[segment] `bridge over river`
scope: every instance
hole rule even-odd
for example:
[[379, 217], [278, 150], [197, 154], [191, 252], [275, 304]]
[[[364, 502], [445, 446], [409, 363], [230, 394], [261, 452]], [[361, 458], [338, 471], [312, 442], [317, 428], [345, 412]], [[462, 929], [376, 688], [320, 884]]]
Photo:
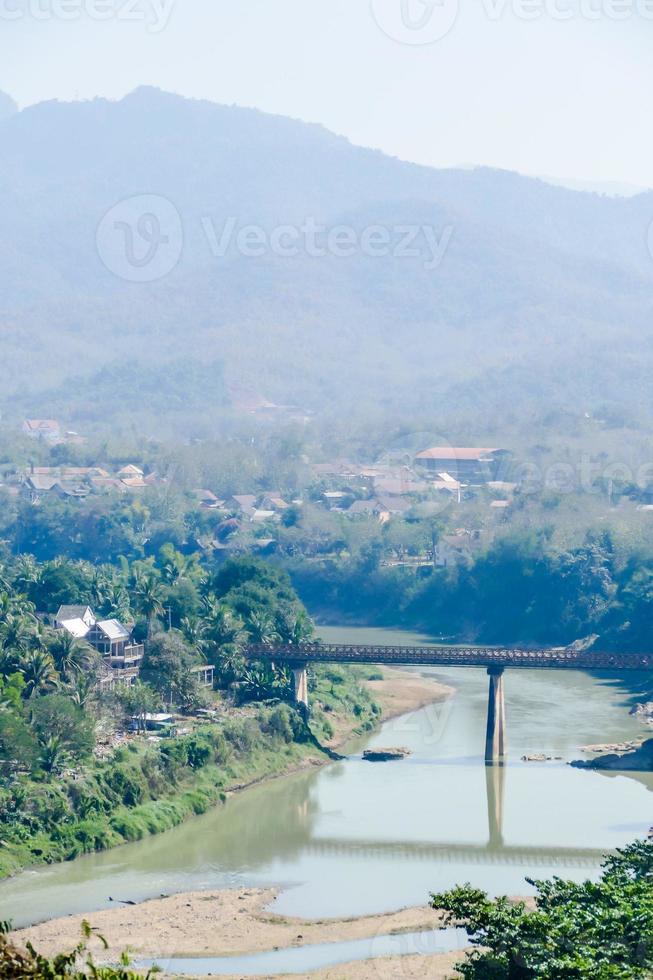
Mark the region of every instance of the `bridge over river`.
[[245, 652], [249, 659], [286, 664], [293, 670], [296, 701], [309, 709], [307, 665], [317, 663], [366, 664], [384, 666], [452, 666], [485, 668], [489, 676], [489, 686], [485, 757], [487, 763], [501, 762], [506, 753], [506, 729], [504, 683], [504, 673], [507, 668], [526, 669], [553, 669], [635, 671], [653, 670], [653, 654], [615, 654], [591, 650], [582, 640], [567, 647], [557, 648], [530, 648], [487, 646], [388, 646], [308, 643], [293, 645], [250, 644]]

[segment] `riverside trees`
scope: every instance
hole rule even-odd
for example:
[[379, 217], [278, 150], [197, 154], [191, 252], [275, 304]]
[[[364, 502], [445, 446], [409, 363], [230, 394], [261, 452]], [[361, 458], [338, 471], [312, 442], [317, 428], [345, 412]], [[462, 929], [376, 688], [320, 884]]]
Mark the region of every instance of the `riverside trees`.
[[456, 970], [468, 980], [636, 980], [650, 976], [653, 969], [653, 844], [640, 840], [605, 860], [600, 881], [576, 883], [556, 878], [543, 881], [529, 881], [537, 890], [534, 909], [530, 909], [522, 902], [515, 903], [504, 897], [492, 900], [483, 892], [468, 885], [432, 896], [432, 907], [445, 910], [447, 924], [465, 927], [475, 949]]
[[[148, 640], [141, 681], [133, 698], [128, 691], [122, 702], [138, 717], [164, 703], [186, 710], [203, 705], [206, 697], [192, 668], [208, 662], [216, 666], [216, 685], [227, 688], [238, 683], [238, 701], [287, 696], [289, 685], [287, 672], [246, 666], [241, 650], [248, 640], [296, 642], [311, 635], [312, 627], [285, 574], [256, 559], [232, 560], [215, 573], [167, 545], [156, 560], [102, 566], [62, 559], [40, 564], [28, 555], [0, 565], [0, 764], [5, 775], [26, 770], [49, 774], [86, 759], [93, 747], [93, 727], [102, 713], [116, 724], [122, 713], [96, 686], [102, 659], [93, 648], [62, 630], [52, 630], [45, 621], [61, 603], [91, 605], [107, 618], [117, 614], [135, 625], [135, 633]], [[48, 715], [49, 726], [37, 721]]]

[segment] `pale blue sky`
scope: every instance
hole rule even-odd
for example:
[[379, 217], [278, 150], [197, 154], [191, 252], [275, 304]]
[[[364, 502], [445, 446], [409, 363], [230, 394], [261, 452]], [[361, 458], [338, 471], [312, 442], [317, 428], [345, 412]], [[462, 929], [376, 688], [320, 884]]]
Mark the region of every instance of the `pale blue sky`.
[[[185, 95], [250, 106], [323, 124], [359, 144], [377, 147], [404, 158], [437, 166], [481, 164], [552, 176], [653, 185], [653, 133], [649, 109], [653, 84], [653, 0], [619, 0], [627, 14], [621, 22], [609, 15], [611, 0], [582, 0], [586, 7], [604, 8], [597, 20], [590, 20], [578, 9], [564, 22], [551, 9], [566, 9], [573, 0], [541, 0], [551, 8], [534, 21], [523, 20], [514, 10], [515, 1], [461, 0], [456, 23], [444, 37], [430, 44], [405, 44], [386, 36], [373, 14], [393, 33], [403, 0], [128, 0], [144, 5], [148, 19], [164, 27], [153, 32], [142, 19], [97, 21], [80, 12], [96, 0], [0, 0], [0, 88], [12, 94], [22, 106], [49, 98], [119, 97], [140, 84], [151, 84]], [[69, 3], [73, 21], [51, 15], [52, 3]], [[429, 14], [422, 0], [406, 0], [411, 18]], [[450, 16], [457, 0], [439, 0], [443, 5], [432, 17]], [[126, 12], [127, 0], [100, 0]], [[22, 16], [10, 20], [6, 16], [21, 5]], [[438, 21], [427, 17], [426, 31]], [[170, 19], [159, 12], [163, 3]]]

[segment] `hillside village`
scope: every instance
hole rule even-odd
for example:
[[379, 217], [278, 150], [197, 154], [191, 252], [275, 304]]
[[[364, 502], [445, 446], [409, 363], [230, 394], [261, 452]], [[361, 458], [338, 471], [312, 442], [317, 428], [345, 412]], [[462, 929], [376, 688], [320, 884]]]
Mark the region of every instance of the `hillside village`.
[[[304, 458], [304, 488], [300, 494], [254, 487], [249, 491], [220, 496], [208, 487], [184, 489], [188, 509], [203, 514], [204, 529], [197, 534], [196, 546], [216, 557], [252, 551], [261, 554], [271, 554], [279, 547], [280, 530], [295, 527], [302, 513], [327, 514], [358, 523], [365, 522], [385, 526], [396, 520], [421, 519], [459, 506], [482, 490], [488, 511], [500, 518], [509, 511], [517, 485], [508, 479], [511, 455], [505, 450], [489, 447], [433, 447], [414, 453], [395, 453], [366, 464], [342, 458], [316, 462]], [[0, 487], [7, 495], [34, 507], [54, 499], [80, 503], [108, 495], [145, 503], [152, 492], [166, 493], [174, 489], [170, 476], [135, 460], [114, 467], [101, 458], [91, 465], [29, 465], [23, 469], [6, 465], [0, 472]], [[437, 544], [416, 554], [397, 553], [384, 559], [386, 564], [432, 564], [444, 566], [468, 560], [480, 546], [482, 535], [477, 527], [457, 526], [454, 518], [451, 533], [440, 535]], [[72, 436], [55, 419], [25, 420], [22, 434], [47, 446], [60, 445]]]

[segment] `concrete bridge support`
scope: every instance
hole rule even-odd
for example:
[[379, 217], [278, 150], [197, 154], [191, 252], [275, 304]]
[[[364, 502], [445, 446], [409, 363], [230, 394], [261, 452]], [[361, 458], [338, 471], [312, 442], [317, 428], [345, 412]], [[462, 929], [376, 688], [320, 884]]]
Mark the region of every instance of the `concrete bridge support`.
[[295, 702], [299, 705], [303, 705], [307, 714], [309, 709], [308, 693], [307, 666], [305, 662], [301, 664], [294, 664], [292, 668], [294, 680], [294, 684]]
[[503, 681], [504, 667], [488, 667], [489, 681], [489, 694], [486, 739], [485, 758], [486, 764], [492, 764], [500, 762], [504, 758], [506, 746], [504, 685]]

